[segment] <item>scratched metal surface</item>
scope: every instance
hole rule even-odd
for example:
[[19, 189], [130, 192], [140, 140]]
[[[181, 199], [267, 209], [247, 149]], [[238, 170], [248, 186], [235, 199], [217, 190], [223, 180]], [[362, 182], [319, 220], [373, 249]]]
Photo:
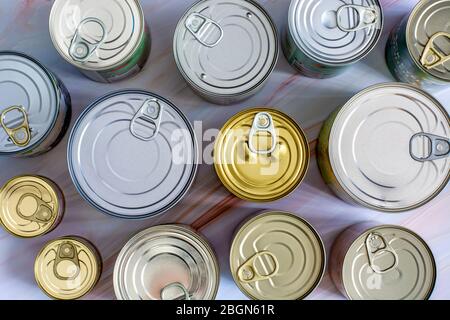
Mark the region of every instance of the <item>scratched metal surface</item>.
[[[41, 238], [30, 240], [16, 239], [0, 229], [0, 299], [47, 299], [35, 284], [33, 272], [34, 257], [45, 242], [59, 236], [75, 234], [88, 238], [99, 248], [104, 260], [104, 270], [100, 283], [86, 299], [113, 299], [112, 272], [117, 253], [128, 239], [139, 230], [160, 223], [175, 222], [191, 224], [198, 229], [211, 241], [219, 256], [222, 275], [218, 299], [241, 299], [245, 298], [232, 281], [228, 266], [228, 251], [234, 228], [244, 219], [262, 209], [276, 209], [294, 212], [310, 221], [322, 235], [328, 250], [338, 233], [353, 223], [368, 220], [404, 225], [414, 230], [424, 237], [434, 251], [438, 267], [438, 281], [432, 299], [450, 299], [450, 195], [448, 188], [433, 202], [418, 210], [398, 215], [388, 215], [348, 205], [335, 197], [321, 180], [314, 160], [306, 180], [296, 192], [288, 198], [268, 205], [246, 203], [233, 197], [221, 186], [210, 165], [202, 165], [194, 186], [184, 201], [165, 215], [156, 219], [143, 221], [124, 221], [105, 216], [92, 208], [79, 197], [69, 177], [65, 156], [68, 136], [50, 153], [35, 159], [0, 159], [0, 184], [16, 175], [29, 173], [47, 176], [54, 180], [63, 188], [67, 202], [67, 211], [62, 224], [50, 234]], [[153, 46], [149, 64], [138, 77], [113, 85], [107, 85], [90, 82], [60, 58], [52, 46], [48, 31], [48, 17], [52, 0], [0, 0], [0, 50], [19, 50], [34, 56], [42, 61], [64, 81], [72, 96], [74, 114], [72, 124], [84, 107], [97, 97], [113, 90], [127, 88], [140, 88], [149, 90], [169, 98], [185, 112], [191, 121], [203, 121], [203, 130], [221, 127], [227, 118], [246, 107], [255, 106], [273, 106], [293, 116], [306, 130], [313, 148], [322, 122], [332, 110], [343, 103], [358, 91], [370, 85], [393, 80], [384, 62], [384, 48], [388, 31], [417, 2], [409, 0], [382, 0], [386, 13], [386, 27], [383, 39], [371, 55], [341, 76], [328, 80], [314, 80], [302, 77], [293, 71], [282, 56], [267, 86], [253, 98], [237, 105], [225, 107], [212, 105], [194, 95], [177, 72], [172, 55], [172, 36], [178, 19], [193, 0], [142, 0], [146, 17], [151, 27]], [[280, 30], [285, 26], [289, 0], [260, 0], [272, 15]], [[319, 287], [308, 299], [342, 299], [327, 274]], [[435, 96], [450, 109], [450, 89], [435, 92]]]

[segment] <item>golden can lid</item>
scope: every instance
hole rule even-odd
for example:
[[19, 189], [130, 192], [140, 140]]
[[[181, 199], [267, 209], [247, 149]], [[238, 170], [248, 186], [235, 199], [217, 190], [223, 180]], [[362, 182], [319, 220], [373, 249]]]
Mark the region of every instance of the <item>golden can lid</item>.
[[36, 281], [41, 289], [49, 296], [55, 299], [66, 300], [78, 299], [91, 291], [99, 280], [102, 268], [102, 263], [100, 255], [94, 246], [88, 241], [79, 237], [74, 237], [64, 237], [48, 242], [36, 257], [34, 269]]
[[232, 243], [230, 255], [230, 266], [232, 275], [238, 287], [249, 297], [256, 300], [295, 300], [302, 299], [314, 290], [321, 280], [325, 269], [325, 250], [321, 238], [311, 225], [304, 220], [292, 214], [283, 212], [268, 212], [249, 220], [239, 229]]
[[12, 234], [20, 237], [29, 238], [39, 236], [47, 233], [54, 229], [60, 222], [64, 211], [64, 198], [58, 186], [49, 179], [37, 176], [19, 176], [8, 181], [0, 191], [0, 220], [5, 229]]
[[343, 265], [342, 276], [345, 291], [350, 299], [359, 300], [421, 300], [428, 299], [434, 288], [436, 277], [436, 267], [432, 252], [427, 245], [418, 235], [407, 229], [395, 226], [379, 226], [368, 230], [358, 237], [352, 244], [346, 254]]
[[286, 196], [297, 188], [306, 174], [310, 159], [308, 142], [304, 133], [295, 121], [282, 112], [266, 108], [254, 108], [239, 113], [230, 119], [223, 127], [216, 142], [214, 149], [214, 162], [217, 175], [227, 189], [241, 199], [260, 202], [274, 201]]

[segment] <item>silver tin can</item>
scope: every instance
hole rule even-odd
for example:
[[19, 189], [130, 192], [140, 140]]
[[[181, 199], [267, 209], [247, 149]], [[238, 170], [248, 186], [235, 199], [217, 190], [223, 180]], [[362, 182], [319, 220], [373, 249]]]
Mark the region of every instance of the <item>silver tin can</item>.
[[61, 81], [43, 65], [33, 58], [22, 53], [4, 51], [0, 53], [0, 156], [35, 156], [48, 151], [55, 146], [62, 139], [68, 128], [71, 117], [71, 100], [67, 90]]
[[399, 83], [389, 83], [372, 86], [357, 94], [341, 108], [335, 111], [325, 123], [319, 138], [318, 151], [319, 166], [323, 177], [338, 196], [345, 200], [370, 208], [386, 212], [398, 212], [415, 209], [434, 199], [447, 184], [450, 178], [450, 122], [449, 115], [439, 102], [426, 93], [412, 86]]
[[192, 126], [180, 110], [169, 101], [155, 94], [139, 90], [125, 90], [108, 94], [92, 103], [81, 115], [75, 124], [69, 140], [68, 153], [69, 171], [76, 188], [85, 199], [96, 208], [110, 215], [122, 218], [135, 219], [151, 217], [164, 212], [176, 205], [185, 195], [193, 182], [197, 171], [198, 155], [196, 138]]
[[343, 1], [339, 0], [292, 0], [290, 5], [288, 21], [283, 42], [283, 51], [290, 64], [305, 76], [316, 78], [327, 78], [335, 76], [343, 72], [350, 65], [365, 57], [374, 48], [381, 36], [384, 20], [381, 4], [378, 0]]
[[183, 77], [196, 93], [208, 100], [218, 104], [231, 104], [249, 97], [257, 92], [266, 82], [275, 67], [278, 57], [278, 39], [276, 27], [269, 15], [259, 4], [250, 0], [202, 0], [193, 5], [183, 16], [180, 20], [175, 31], [173, 48], [175, 60], [179, 70]]
[[178, 225], [163, 225], [150, 228], [139, 233], [130, 240], [120, 252], [115, 264], [113, 278], [116, 297], [120, 300], [211, 300], [215, 299], [218, 290], [220, 273], [217, 258], [212, 248], [204, 238], [189, 227]]
[[139, 0], [122, 0], [118, 1], [102, 0], [55, 0], [51, 11], [49, 23], [50, 33], [54, 46], [62, 57], [77, 68], [89, 78], [95, 81], [106, 83], [116, 82], [135, 75], [141, 71], [147, 61], [150, 51], [150, 35]]

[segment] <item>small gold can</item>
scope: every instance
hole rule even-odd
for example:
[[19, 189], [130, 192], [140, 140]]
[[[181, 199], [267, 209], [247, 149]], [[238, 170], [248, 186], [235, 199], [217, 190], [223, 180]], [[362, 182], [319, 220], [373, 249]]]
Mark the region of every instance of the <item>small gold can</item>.
[[0, 189], [0, 221], [4, 228], [10, 233], [16, 236], [24, 238], [30, 238], [40, 236], [46, 234], [55, 229], [62, 219], [65, 207], [65, 203], [63, 194], [59, 187], [50, 179], [38, 176], [30, 176], [19, 176], [11, 179]]
[[35, 277], [36, 281], [39, 286], [49, 297], [60, 300], [71, 300], [78, 299], [89, 293], [95, 286], [100, 278], [102, 270], [102, 260], [100, 254], [93, 244], [87, 240], [83, 238], [75, 236], [66, 236], [47, 243], [36, 257], [34, 269]]

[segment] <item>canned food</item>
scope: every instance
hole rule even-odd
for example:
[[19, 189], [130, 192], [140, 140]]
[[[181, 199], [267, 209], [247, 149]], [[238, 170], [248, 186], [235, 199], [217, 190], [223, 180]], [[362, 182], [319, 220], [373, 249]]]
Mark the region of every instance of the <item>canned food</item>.
[[60, 141], [66, 132], [70, 123], [71, 113], [71, 102], [69, 94], [63, 84], [52, 73], [36, 60], [22, 53], [6, 51], [0, 51], [0, 156], [35, 156], [48, 151]]
[[317, 287], [323, 276], [325, 269], [325, 251], [323, 243], [319, 235], [309, 223], [294, 215], [283, 212], [268, 212], [251, 219], [244, 223], [238, 230], [232, 243], [230, 255], [230, 266], [232, 275], [238, 287], [250, 298], [257, 300], [296, 300], [303, 299]]
[[92, 243], [85, 239], [73, 236], [69, 236], [56, 239], [48, 242], [36, 257], [34, 269], [36, 281], [40, 288], [51, 298], [62, 300], [71, 300], [80, 298], [89, 293], [96, 285], [101, 275], [102, 267], [102, 261], [99, 253]]
[[409, 85], [397, 83], [388, 83], [370, 87], [355, 96], [341, 108], [335, 111], [325, 123], [319, 138], [318, 151], [318, 163], [325, 181], [343, 199], [373, 209], [388, 212], [397, 212], [415, 209], [434, 199], [450, 180], [450, 121], [448, 113], [438, 102], [425, 92]]
[[415, 233], [402, 227], [386, 225], [376, 225], [376, 223], [367, 222], [355, 225], [344, 231], [337, 239], [332, 249], [330, 261], [331, 277], [342, 294], [353, 300], [425, 300], [431, 296], [436, 280], [436, 267], [433, 255], [426, 243]]
[[278, 57], [278, 37], [276, 27], [269, 15], [261, 6], [254, 1], [248, 0], [202, 0], [193, 5], [183, 16], [177, 26], [174, 37], [174, 57], [179, 70], [183, 77], [196, 93], [208, 100], [220, 104], [230, 104], [249, 97], [257, 92], [266, 82], [275, 67]]
[[112, 83], [135, 75], [142, 70], [148, 58], [150, 51], [150, 35], [139, 0], [123, 0], [119, 1], [101, 0], [92, 1], [86, 0], [55, 0], [51, 11], [49, 25], [51, 38], [56, 49], [63, 58], [78, 69], [89, 78], [95, 81], [106, 83]]
[[63, 193], [57, 185], [49, 179], [38, 176], [19, 176], [8, 181], [0, 190], [0, 223], [7, 231], [16, 236], [24, 238], [30, 238], [43, 235], [55, 229], [62, 219], [64, 212], [65, 205]]
[[390, 70], [396, 79], [400, 81], [409, 83], [426, 89], [431, 88], [437, 85], [450, 85], [450, 26], [449, 22], [450, 10], [450, 0], [422, 0], [416, 5], [411, 14], [407, 16], [393, 29], [386, 49], [387, 63]]
[[275, 201], [286, 196], [295, 190], [302, 181], [307, 171], [310, 157], [308, 141], [304, 133], [294, 120], [282, 112], [266, 108], [254, 108], [239, 113], [233, 117], [225, 124], [216, 140], [214, 151], [214, 163], [216, 172], [225, 187], [232, 193], [241, 199], [259, 202]]
[[188, 227], [180, 225], [163, 225], [150, 228], [139, 233], [130, 240], [121, 251], [117, 259], [114, 270], [114, 289], [117, 298], [121, 300], [211, 300], [215, 298], [219, 283], [219, 266], [213, 250], [204, 238]]
[[377, 0], [346, 1], [336, 0], [292, 0], [290, 4], [288, 22], [283, 43], [284, 54], [291, 65], [304, 75], [315, 78], [327, 78], [335, 76], [341, 73], [350, 65], [355, 63], [365, 57], [376, 45], [381, 37], [384, 19], [381, 3]]
[[196, 139], [192, 126], [180, 110], [169, 101], [155, 94], [139, 90], [125, 90], [108, 94], [92, 103], [82, 114], [75, 124], [69, 140], [68, 153], [68, 161], [70, 174], [77, 189], [84, 199], [96, 208], [110, 215], [122, 218], [134, 219], [151, 217], [164, 212], [176, 205], [185, 195], [193, 182], [197, 171], [198, 155]]

